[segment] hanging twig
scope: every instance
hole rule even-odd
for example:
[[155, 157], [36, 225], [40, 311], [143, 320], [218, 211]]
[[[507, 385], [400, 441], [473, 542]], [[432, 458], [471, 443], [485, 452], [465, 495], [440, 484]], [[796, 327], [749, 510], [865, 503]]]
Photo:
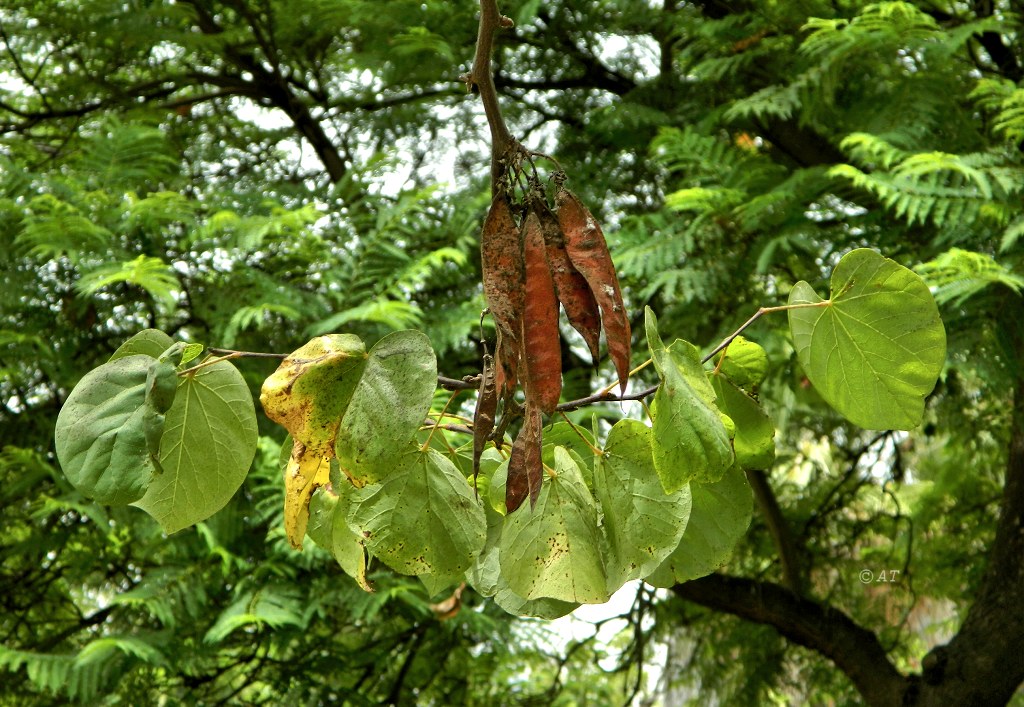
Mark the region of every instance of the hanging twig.
[[491, 178], [492, 192], [496, 190], [504, 170], [503, 161], [508, 151], [516, 142], [510, 133], [501, 114], [497, 93], [490, 65], [495, 33], [500, 28], [508, 28], [513, 26], [512, 20], [500, 14], [496, 0], [480, 0], [481, 11], [476, 49], [472, 69], [462, 77], [470, 90], [478, 92], [481, 98], [491, 134]]

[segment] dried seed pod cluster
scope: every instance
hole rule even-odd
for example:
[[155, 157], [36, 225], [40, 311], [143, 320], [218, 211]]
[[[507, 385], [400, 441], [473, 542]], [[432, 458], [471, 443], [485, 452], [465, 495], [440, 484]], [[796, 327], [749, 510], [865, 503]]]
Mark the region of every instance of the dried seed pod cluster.
[[[521, 205], [514, 206], [505, 187], [497, 189], [483, 227], [481, 245], [484, 294], [497, 329], [493, 386], [481, 386], [475, 437], [492, 429], [497, 400], [511, 401], [518, 382], [525, 393], [524, 422], [512, 447], [506, 487], [506, 511], [515, 511], [528, 496], [534, 505], [541, 488], [543, 473], [541, 458], [543, 414], [554, 414], [561, 392], [561, 349], [558, 326], [559, 303], [571, 324], [581, 335], [597, 361], [600, 331], [604, 328], [609, 354], [616, 369], [621, 388], [624, 392], [629, 369], [630, 329], [614, 267], [600, 227], [588, 209], [557, 179], [553, 212], [539, 183], [532, 182]], [[482, 452], [482, 443], [474, 442], [474, 469]]]

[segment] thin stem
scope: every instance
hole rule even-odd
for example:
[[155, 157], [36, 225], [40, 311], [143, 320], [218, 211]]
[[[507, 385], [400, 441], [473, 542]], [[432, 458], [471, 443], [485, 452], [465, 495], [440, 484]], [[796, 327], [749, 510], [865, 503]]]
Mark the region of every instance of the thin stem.
[[565, 172], [558, 160], [552, 156], [538, 151], [531, 150], [528, 154], [532, 157], [539, 157], [548, 160], [554, 164], [559, 172]]
[[569, 418], [563, 411], [561, 414], [566, 423], [568, 423], [571, 428], [590, 449], [595, 456], [600, 456], [603, 454], [602, 450], [593, 445], [579, 429]]
[[637, 393], [633, 393], [619, 396], [608, 393], [598, 393], [579, 399], [559, 404], [555, 409], [562, 412], [575, 410], [581, 407], [600, 402], [620, 402], [641, 400], [657, 392], [658, 386], [656, 385]]
[[[449, 406], [460, 393], [462, 391], [455, 391], [449, 398], [442, 409], [438, 417], [438, 420], [443, 419]], [[438, 426], [434, 425], [431, 429], [427, 439], [421, 447], [421, 451], [425, 452], [429, 447], [429, 445], [435, 431], [437, 430]]]
[[[631, 377], [645, 368], [653, 362], [653, 358], [649, 358], [644, 362], [630, 371], [626, 378]], [[616, 381], [598, 391], [597, 395], [606, 395], [619, 386], [619, 382]]]
[[466, 426], [451, 424], [441, 424], [430, 419], [424, 421], [424, 427], [439, 428], [443, 430], [460, 433], [471, 435], [473, 434], [473, 430]]
[[177, 373], [178, 376], [183, 376], [190, 375], [201, 369], [215, 364], [220, 362], [243, 357], [244, 352], [233, 352], [223, 356], [219, 356], [209, 357], [200, 363]]
[[733, 340], [737, 337], [763, 315], [766, 314], [797, 309], [822, 307], [831, 305], [831, 300], [826, 300], [816, 303], [805, 303], [790, 305], [783, 305], [771, 307], [761, 307], [745, 322], [736, 330], [728, 336], [709, 353], [701, 359], [701, 363], [707, 363], [711, 358], [731, 344]]
[[230, 356], [233, 358], [240, 358], [244, 357], [253, 358], [263, 358], [282, 359], [286, 358], [288, 354], [284, 354], [261, 352], [252, 352], [227, 349], [220, 348], [208, 347], [207, 351], [212, 354], [222, 356]]

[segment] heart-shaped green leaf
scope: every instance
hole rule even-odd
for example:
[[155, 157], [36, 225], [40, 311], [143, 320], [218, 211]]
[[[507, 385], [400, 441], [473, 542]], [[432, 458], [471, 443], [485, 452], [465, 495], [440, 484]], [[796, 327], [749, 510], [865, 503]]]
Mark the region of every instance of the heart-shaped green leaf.
[[173, 404], [165, 416], [160, 459], [164, 472], [154, 478], [144, 496], [134, 504], [155, 518], [167, 534], [204, 520], [225, 506], [243, 482], [256, 451], [257, 433], [255, 410], [248, 386], [236, 367], [222, 360], [181, 377]]
[[925, 396], [932, 390], [945, 360], [945, 333], [936, 304], [927, 286], [917, 274], [869, 249], [857, 249], [842, 257], [831, 278], [831, 298], [823, 301], [806, 282], [796, 283], [789, 297], [789, 322], [797, 355], [806, 375], [824, 399], [848, 420], [867, 429], [912, 429], [921, 423]]
[[653, 359], [661, 380], [654, 402], [656, 413], [653, 420], [653, 455], [655, 467], [666, 493], [674, 493], [691, 481], [715, 482], [733, 461], [732, 444], [714, 401], [716, 396], [707, 379], [697, 349], [681, 339], [674, 342], [671, 351], [663, 344], [657, 329], [657, 319], [649, 307], [645, 310], [647, 338]]
[[370, 351], [366, 365], [337, 432], [335, 451], [343, 470], [357, 484], [380, 482], [398, 469], [396, 462], [406, 451], [408, 442], [413, 439], [429, 411], [437, 381], [436, 359], [429, 340], [423, 333], [415, 331], [400, 331], [385, 336]]
[[746, 390], [750, 390], [760, 384], [765, 378], [768, 368], [768, 360], [766, 351], [758, 344], [748, 340], [742, 336], [736, 336], [727, 348], [718, 368], [724, 374], [737, 386]]
[[125, 505], [142, 498], [156, 471], [146, 440], [146, 383], [150, 368], [156, 361], [148, 355], [134, 354], [117, 358], [91, 371], [75, 386], [58, 415], [55, 431], [55, 442], [58, 459], [71, 484], [86, 496], [104, 504]]
[[307, 534], [316, 544], [330, 553], [348, 575], [354, 578], [365, 591], [372, 591], [366, 576], [366, 562], [365, 551], [359, 537], [351, 531], [347, 523], [347, 518], [351, 503], [351, 498], [355, 491], [348, 479], [336, 471], [337, 461], [331, 463], [330, 485], [317, 488], [309, 501], [309, 521], [307, 527]]
[[496, 604], [507, 612], [517, 616], [538, 618], [546, 620], [553, 620], [567, 615], [580, 606], [580, 602], [570, 602], [544, 597], [528, 600], [520, 596], [511, 590], [505, 580], [502, 577], [499, 581], [499, 587], [493, 598]]
[[757, 401], [722, 375], [711, 375], [710, 379], [717, 396], [717, 402], [723, 412], [727, 414], [736, 427], [733, 443], [737, 463], [745, 469], [768, 469], [775, 459], [775, 446], [774, 441], [775, 427], [768, 415], [763, 411]]
[[107, 361], [110, 362], [133, 355], [144, 355], [154, 358], [158, 358], [175, 343], [172, 338], [162, 331], [154, 329], [147, 329], [137, 333], [122, 344], [111, 356]]

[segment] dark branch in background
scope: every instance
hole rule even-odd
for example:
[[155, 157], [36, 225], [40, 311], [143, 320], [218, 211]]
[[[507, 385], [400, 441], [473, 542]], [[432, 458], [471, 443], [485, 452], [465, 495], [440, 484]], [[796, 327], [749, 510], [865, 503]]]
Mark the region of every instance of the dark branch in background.
[[789, 526], [782, 512], [765, 472], [760, 470], [747, 470], [746, 475], [758, 506], [763, 516], [770, 535], [778, 553], [784, 582], [787, 588], [799, 595], [804, 594], [804, 578], [800, 557]]
[[861, 627], [843, 612], [799, 596], [777, 584], [718, 574], [711, 575], [674, 586], [672, 590], [677, 596], [713, 610], [728, 613], [746, 620], [771, 626], [788, 640], [816, 651], [836, 664], [852, 681], [867, 703], [888, 707], [901, 705], [908, 683], [889, 660], [875, 633]]
[[398, 704], [402, 695], [402, 689], [409, 670], [413, 662], [416, 658], [426, 636], [426, 624], [419, 624], [408, 644], [406, 656], [401, 666], [388, 696], [383, 702], [385, 704]]
[[[1024, 379], [1018, 379], [1014, 391], [1010, 434], [1000, 515], [982, 583], [958, 633], [947, 645], [937, 647], [922, 660], [923, 680], [919, 704], [931, 706], [958, 704], [1006, 704], [1024, 679], [1024, 611], [1020, 610], [1024, 602], [1024, 531]], [[1005, 328], [1016, 344], [1017, 366], [1024, 355], [1024, 335], [1019, 324], [1011, 320], [1019, 315], [1012, 313], [1004, 317]]]
[[557, 23], [550, 13], [548, 8], [542, 4], [538, 10], [537, 17], [549, 27], [552, 31], [564, 53], [582, 66], [584, 70], [583, 78], [589, 82], [589, 87], [602, 89], [619, 96], [625, 95], [637, 87], [636, 81], [611, 69], [603, 63], [593, 54], [580, 48], [566, 32], [557, 31]]
[[[333, 183], [339, 182], [346, 174], [348, 170], [344, 160], [318, 120], [314, 118], [307, 104], [292, 91], [288, 81], [281, 73], [280, 66], [271, 61], [274, 70], [268, 70], [251, 52], [243, 51], [232, 45], [226, 45], [224, 49], [225, 56], [237, 67], [252, 74], [256, 80], [251, 83], [258, 84], [258, 93], [290, 118], [294, 126], [313, 148]], [[195, 10], [199, 28], [205, 35], [216, 36], [224, 32], [204, 3], [197, 0], [182, 0]], [[253, 29], [254, 36], [258, 34], [258, 29], [254, 24]]]
[[[1017, 58], [1012, 49], [1005, 44], [1002, 37], [998, 32], [987, 31], [976, 35], [976, 38], [997, 68], [1001, 75], [1017, 83], [1024, 77], [1024, 73]], [[943, 24], [954, 27], [964, 24], [966, 20], [943, 10], [932, 6], [921, 7], [921, 11]], [[975, 16], [980, 19], [992, 17], [995, 8], [993, 2], [978, 0], [973, 0], [971, 4]], [[978, 66], [982, 71], [987, 67]]]

